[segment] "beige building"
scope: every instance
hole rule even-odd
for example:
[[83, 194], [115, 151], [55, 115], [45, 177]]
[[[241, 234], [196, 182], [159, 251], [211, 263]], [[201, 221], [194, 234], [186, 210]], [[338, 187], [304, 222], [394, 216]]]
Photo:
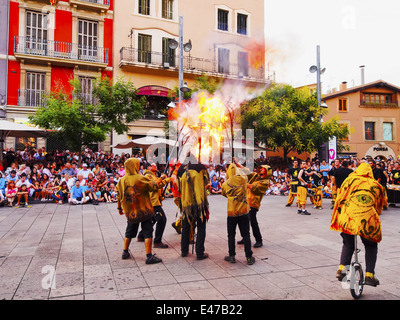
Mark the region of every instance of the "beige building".
[[[264, 39], [264, 0], [249, 1], [229, 0], [222, 1], [208, 0], [197, 1], [185, 0], [117, 0], [114, 5], [114, 21], [113, 54], [114, 79], [121, 77], [131, 81], [141, 94], [146, 95], [148, 103], [145, 107], [145, 114], [143, 119], [130, 124], [129, 132], [125, 135], [112, 134], [110, 144], [114, 145], [124, 140], [160, 133], [163, 129], [165, 111], [170, 100], [170, 91], [179, 85], [179, 48], [171, 50], [169, 43], [171, 39], [179, 41], [179, 19], [183, 16], [183, 44], [190, 43], [192, 49], [183, 53], [183, 80], [191, 88], [197, 76], [204, 74], [226, 80], [234, 80], [245, 86], [256, 87], [266, 84], [265, 65], [253, 69], [249, 64], [246, 48], [253, 39]], [[113, 149], [118, 153], [125, 150]]]
[[329, 112], [324, 118], [329, 119], [335, 116], [339, 116], [339, 123], [346, 125], [350, 128], [350, 133], [347, 139], [342, 143], [350, 146], [350, 151], [337, 155], [340, 157], [347, 157], [351, 155], [361, 158], [365, 156], [379, 157], [387, 159], [390, 155], [395, 158], [400, 154], [400, 114], [399, 110], [400, 92], [400, 87], [388, 83], [381, 80], [378, 80], [373, 82], [349, 88], [348, 89], [346, 81], [341, 84], [338, 91], [334, 90], [322, 98], [328, 106]]

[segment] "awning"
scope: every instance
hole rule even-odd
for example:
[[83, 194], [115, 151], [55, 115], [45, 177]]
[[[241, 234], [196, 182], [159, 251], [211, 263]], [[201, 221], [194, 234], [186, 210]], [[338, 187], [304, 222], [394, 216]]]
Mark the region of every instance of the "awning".
[[169, 95], [170, 89], [164, 87], [158, 86], [145, 86], [138, 89], [138, 95], [160, 96], [164, 97], [168, 97]]
[[168, 146], [166, 145], [174, 146], [176, 141], [163, 138], [159, 138], [154, 136], [147, 136], [145, 137], [131, 140], [127, 140], [116, 144], [116, 145], [111, 146], [114, 148], [121, 149], [136, 147], [146, 148], [153, 145], [159, 145]]

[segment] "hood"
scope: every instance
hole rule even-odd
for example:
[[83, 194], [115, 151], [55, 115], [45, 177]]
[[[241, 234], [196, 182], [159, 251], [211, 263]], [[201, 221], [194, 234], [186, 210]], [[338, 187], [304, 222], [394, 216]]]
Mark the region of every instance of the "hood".
[[369, 164], [365, 163], [361, 163], [357, 168], [351, 175], [355, 175], [360, 176], [371, 178], [373, 179], [374, 178], [371, 166]]
[[259, 177], [259, 179], [270, 179], [270, 178], [272, 174], [272, 170], [270, 166], [268, 165], [262, 165], [261, 167], [266, 169], [266, 176], [263, 178]]
[[146, 169], [145, 171], [144, 169], [143, 175], [149, 174], [156, 175], [150, 170]]
[[232, 177], [237, 174], [237, 169], [236, 165], [232, 163], [233, 164], [230, 164], [227, 170], [226, 174], [226, 178], [228, 179]]
[[134, 175], [139, 173], [140, 165], [140, 160], [136, 158], [129, 158], [129, 159], [125, 161], [124, 165], [125, 169], [125, 175]]

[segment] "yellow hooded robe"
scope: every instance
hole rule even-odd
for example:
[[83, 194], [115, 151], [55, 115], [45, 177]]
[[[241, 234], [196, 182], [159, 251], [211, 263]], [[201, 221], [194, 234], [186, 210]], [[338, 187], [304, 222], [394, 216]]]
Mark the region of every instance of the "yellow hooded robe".
[[266, 171], [266, 176], [262, 177], [256, 173], [252, 173], [248, 176], [249, 178], [249, 184], [251, 184], [251, 188], [248, 189], [247, 193], [247, 197], [249, 206], [256, 209], [260, 209], [261, 202], [265, 193], [268, 189], [272, 172], [270, 165], [261, 165]]
[[357, 169], [346, 178], [341, 187], [337, 196], [332, 216], [330, 229], [352, 235], [359, 235], [364, 238], [376, 242], [380, 242], [382, 238], [380, 215], [383, 207], [387, 202], [384, 190], [380, 183], [375, 180], [370, 165], [366, 163], [362, 163]]
[[250, 208], [247, 201], [247, 184], [248, 180], [246, 175], [240, 173], [240, 171], [235, 164], [232, 163], [228, 168], [227, 173], [227, 181], [224, 182], [222, 186], [222, 195], [228, 198], [228, 217], [234, 217], [243, 215], [248, 214]]
[[157, 183], [150, 178], [144, 176], [139, 173], [140, 163], [139, 159], [135, 158], [130, 158], [124, 163], [125, 169], [125, 174], [118, 182], [116, 188], [118, 201], [122, 208], [129, 223], [138, 223], [146, 220], [154, 216], [154, 211], [151, 199], [151, 193], [159, 191]]

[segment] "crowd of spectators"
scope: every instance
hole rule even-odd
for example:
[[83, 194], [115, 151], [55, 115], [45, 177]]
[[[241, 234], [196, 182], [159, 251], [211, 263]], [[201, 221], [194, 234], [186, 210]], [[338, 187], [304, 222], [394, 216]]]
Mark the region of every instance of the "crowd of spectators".
[[[60, 204], [64, 203], [77, 204], [91, 203], [96, 205], [100, 202], [116, 202], [116, 194], [115, 187], [119, 180], [124, 174], [124, 162], [130, 157], [138, 157], [141, 161], [140, 173], [144, 173], [149, 163], [142, 152], [132, 155], [123, 153], [119, 155], [108, 152], [85, 149], [81, 154], [67, 150], [46, 152], [44, 148], [35, 151], [27, 149], [15, 152], [12, 148], [3, 152], [3, 161], [0, 165], [0, 200], [2, 205], [13, 206], [26, 206], [32, 203], [42, 201], [52, 201]], [[287, 170], [291, 165], [291, 161], [285, 162], [280, 158], [267, 158], [261, 153], [260, 157], [254, 159], [254, 168], [260, 165], [267, 164], [272, 167], [272, 174], [267, 195], [289, 195], [289, 185], [287, 177]], [[376, 166], [373, 173], [380, 175], [384, 184], [400, 184], [400, 160], [391, 158], [387, 160], [374, 159]], [[222, 185], [226, 180], [226, 164], [222, 163], [208, 165], [210, 183], [207, 190], [210, 195], [220, 194]], [[315, 158], [306, 160], [310, 168], [320, 173], [322, 177], [324, 197], [330, 197], [332, 189], [329, 174], [335, 163], [328, 164]], [[348, 158], [349, 166], [353, 171], [362, 161], [368, 161], [368, 158]], [[172, 197], [172, 185], [167, 185], [164, 197]], [[165, 165], [158, 165], [158, 176], [165, 171]]]
[[[61, 204], [65, 203], [78, 204], [90, 203], [97, 205], [101, 202], [116, 202], [116, 196], [115, 187], [121, 177], [125, 175], [124, 166], [125, 160], [129, 158], [130, 154], [115, 155], [112, 153], [100, 151], [96, 152], [86, 148], [81, 154], [67, 150], [47, 152], [42, 148], [36, 151], [27, 149], [16, 152], [12, 149], [6, 149], [3, 154], [3, 161], [0, 165], [0, 197], [1, 205], [12, 206], [27, 206], [33, 203], [51, 201]], [[142, 164], [141, 168], [142, 174], [146, 163], [143, 154], [139, 153], [134, 156], [141, 158]]]

